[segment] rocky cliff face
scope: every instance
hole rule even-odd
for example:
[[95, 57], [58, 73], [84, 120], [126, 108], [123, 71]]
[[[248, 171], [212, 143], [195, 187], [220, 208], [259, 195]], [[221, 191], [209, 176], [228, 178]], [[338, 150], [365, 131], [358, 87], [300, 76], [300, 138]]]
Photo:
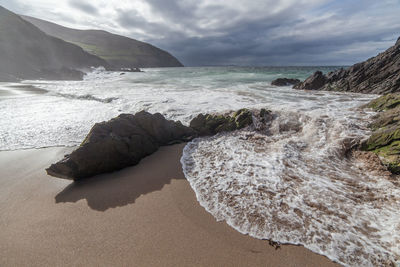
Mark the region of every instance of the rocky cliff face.
[[167, 52], [147, 43], [139, 41], [126, 37], [99, 30], [78, 30], [65, 27], [46, 21], [26, 16], [21, 16], [26, 20], [33, 24], [46, 33], [66, 41], [77, 45], [81, 47], [87, 52], [97, 56], [105, 60], [109, 63], [116, 69], [120, 68], [147, 67], [179, 67], [183, 66], [176, 58]]
[[293, 87], [297, 89], [319, 90], [338, 91], [346, 91], [362, 93], [384, 94], [396, 92], [400, 92], [400, 37], [394, 46], [389, 48], [384, 52], [363, 62], [354, 65], [347, 69], [342, 69], [331, 72], [325, 75], [320, 72], [315, 73], [303, 82]]
[[[30, 23], [24, 20], [19, 16], [0, 6], [0, 79], [7, 81], [11, 81], [21, 79], [38, 79], [43, 78], [62, 79], [66, 76], [70, 79], [71, 75], [75, 75], [78, 79], [81, 75], [72, 71], [71, 69], [85, 68], [102, 66], [107, 67], [109, 64], [102, 59], [86, 52], [81, 48], [77, 46], [46, 34]], [[67, 75], [64, 74], [67, 69]]]

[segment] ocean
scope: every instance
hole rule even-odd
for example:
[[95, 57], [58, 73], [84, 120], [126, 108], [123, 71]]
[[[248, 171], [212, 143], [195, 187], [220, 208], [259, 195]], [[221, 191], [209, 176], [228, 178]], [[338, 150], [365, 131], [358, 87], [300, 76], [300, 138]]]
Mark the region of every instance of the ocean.
[[95, 123], [108, 120], [122, 113], [133, 113], [143, 110], [161, 113], [170, 119], [179, 120], [186, 124], [199, 113], [225, 112], [245, 108], [257, 109], [264, 108], [271, 110], [275, 115], [274, 120], [263, 130], [250, 128], [236, 132], [195, 139], [185, 147], [181, 161], [183, 170], [195, 193], [200, 204], [218, 220], [226, 222], [240, 232], [261, 239], [268, 239], [281, 243], [300, 244], [345, 266], [379, 266], [400, 259], [400, 229], [396, 228], [400, 217], [400, 189], [393, 184], [388, 177], [380, 173], [368, 172], [364, 162], [355, 159], [346, 154], [352, 142], [366, 138], [370, 132], [367, 126], [374, 112], [358, 108], [377, 96], [361, 94], [295, 90], [290, 87], [271, 87], [272, 79], [282, 77], [304, 79], [318, 69], [327, 72], [337, 67], [189, 67], [181, 68], [146, 69], [141, 73], [107, 72], [99, 68], [87, 75], [84, 81], [25, 81], [20, 84], [0, 83], [0, 150], [10, 150], [59, 146], [74, 146], [80, 143]]

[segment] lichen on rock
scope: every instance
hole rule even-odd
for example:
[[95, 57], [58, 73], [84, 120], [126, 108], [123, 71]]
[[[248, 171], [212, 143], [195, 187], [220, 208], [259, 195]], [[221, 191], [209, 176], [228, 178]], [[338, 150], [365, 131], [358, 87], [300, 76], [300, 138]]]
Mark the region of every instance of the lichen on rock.
[[240, 109], [233, 114], [233, 116], [235, 120], [236, 127], [237, 129], [241, 129], [247, 126], [252, 124], [252, 113], [250, 110], [246, 109]]
[[376, 111], [380, 111], [389, 110], [394, 108], [400, 105], [400, 93], [391, 93], [393, 94], [389, 94], [385, 95], [373, 100], [366, 105], [366, 106], [375, 110]]
[[376, 111], [380, 111], [374, 119], [370, 126], [374, 131], [363, 147], [364, 150], [371, 151], [378, 155], [382, 162], [388, 169], [390, 171], [395, 174], [400, 174], [400, 98], [400, 94], [389, 94], [380, 97], [370, 102], [366, 106]]
[[227, 114], [200, 114], [193, 119], [190, 123], [190, 127], [196, 131], [200, 136], [213, 135], [218, 133], [223, 132], [231, 131], [241, 129], [252, 124], [252, 112], [247, 109], [241, 109], [231, 114], [233, 115]]

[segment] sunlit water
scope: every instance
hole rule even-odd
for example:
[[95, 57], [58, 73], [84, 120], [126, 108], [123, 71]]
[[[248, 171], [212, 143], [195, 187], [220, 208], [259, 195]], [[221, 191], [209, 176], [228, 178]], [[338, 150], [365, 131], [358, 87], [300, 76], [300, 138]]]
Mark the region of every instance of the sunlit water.
[[192, 68], [146, 69], [144, 73], [128, 73], [124, 74], [95, 71], [79, 82], [27, 81], [23, 83], [40, 88], [40, 92], [4, 84], [0, 86], [0, 149], [4, 150], [65, 145], [76, 145], [81, 142], [94, 123], [110, 119], [121, 113], [133, 113], [144, 109], [150, 112], [160, 112], [170, 119], [179, 120], [186, 124], [197, 114], [203, 112], [224, 112], [245, 107], [253, 109], [266, 108], [273, 111], [275, 118], [263, 130], [247, 129], [242, 131], [194, 140], [186, 146], [181, 160], [185, 174], [197, 196], [200, 204], [218, 220], [223, 220], [239, 231], [258, 238], [269, 239], [283, 243], [301, 244], [342, 264], [352, 266], [377, 266], [397, 261], [400, 255], [400, 190], [388, 177], [366, 172], [364, 163], [345, 156], [349, 141], [365, 138], [369, 133], [366, 126], [370, 120], [371, 112], [357, 108], [377, 96], [366, 95], [293, 90], [289, 87], [272, 87], [269, 82], [278, 77], [305, 78], [317, 68], [266, 68], [206, 67]]

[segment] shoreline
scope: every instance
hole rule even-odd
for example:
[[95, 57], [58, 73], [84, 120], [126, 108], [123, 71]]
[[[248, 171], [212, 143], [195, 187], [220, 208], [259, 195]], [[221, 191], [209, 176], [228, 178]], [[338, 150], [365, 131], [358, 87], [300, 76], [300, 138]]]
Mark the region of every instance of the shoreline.
[[143, 159], [138, 165], [113, 173], [100, 175], [93, 179], [87, 179], [79, 183], [47, 176], [44, 169], [68, 152], [71, 147], [56, 147], [24, 150], [0, 151], [0, 165], [1, 169], [0, 182], [0, 211], [2, 215], [0, 222], [0, 266], [26, 265], [101, 265], [129, 265], [154, 266], [199, 265], [288, 266], [339, 266], [324, 256], [316, 254], [301, 246], [283, 245], [278, 249], [268, 244], [268, 240], [260, 240], [241, 234], [223, 222], [218, 222], [200, 206], [191, 187], [184, 177], [180, 163], [180, 159], [185, 143], [161, 148], [155, 153]]

